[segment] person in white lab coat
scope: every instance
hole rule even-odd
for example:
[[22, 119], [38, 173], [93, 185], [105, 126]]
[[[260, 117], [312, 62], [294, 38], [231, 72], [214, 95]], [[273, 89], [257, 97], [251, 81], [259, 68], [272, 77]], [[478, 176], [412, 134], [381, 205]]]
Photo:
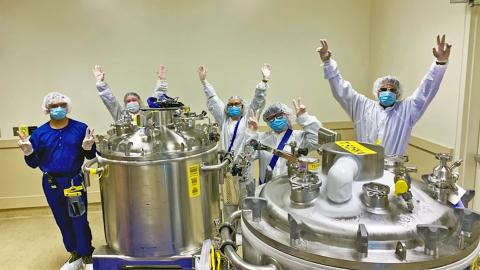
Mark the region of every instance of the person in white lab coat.
[[372, 100], [354, 90], [350, 83], [342, 78], [335, 62], [331, 57], [331, 53], [326, 40], [321, 40], [321, 45], [317, 50], [323, 63], [324, 74], [329, 83], [334, 96], [353, 121], [357, 140], [363, 142], [383, 145], [386, 155], [404, 155], [410, 138], [413, 126], [421, 117], [436, 94], [446, 70], [452, 44], [445, 43], [445, 34], [441, 37], [437, 35], [437, 46], [433, 50], [433, 54], [436, 59], [418, 87], [411, 96], [403, 99], [403, 92], [400, 82], [396, 77], [390, 76], [381, 77], [376, 80], [373, 87], [373, 95], [379, 100]]
[[226, 104], [219, 98], [214, 88], [206, 79], [207, 71], [205, 66], [200, 66], [198, 70], [199, 78], [202, 84], [204, 92], [207, 98], [207, 108], [214, 117], [216, 122], [221, 130], [221, 140], [224, 151], [233, 152], [235, 158], [243, 149], [245, 136], [245, 132], [247, 128], [248, 117], [243, 116], [250, 110], [257, 112], [263, 110], [265, 103], [265, 98], [271, 71], [271, 68], [269, 64], [265, 64], [261, 67], [262, 81], [257, 84], [254, 97], [251, 103], [247, 106], [242, 98], [238, 96], [233, 96], [228, 99]]
[[[290, 152], [291, 150], [289, 143], [293, 141], [297, 142], [297, 147], [302, 148], [307, 148], [310, 150], [318, 149], [318, 131], [322, 125], [316, 117], [308, 114], [304, 105], [302, 105], [300, 99], [293, 101], [295, 109], [295, 114], [287, 105], [280, 103], [276, 103], [269, 106], [263, 114], [263, 120], [267, 123], [271, 130], [267, 132], [258, 132], [258, 123], [257, 116], [251, 111], [248, 123], [248, 132], [247, 143], [253, 139], [258, 140], [260, 143], [273, 148]], [[256, 151], [251, 159], [259, 159], [259, 184], [262, 184], [277, 176], [287, 174], [287, 160], [274, 155], [267, 151]], [[291, 124], [295, 122], [300, 125], [303, 130], [293, 130]]]
[[[105, 74], [101, 66], [96, 65], [92, 71], [96, 79], [96, 86], [98, 93], [104, 104], [106, 106], [115, 122], [121, 120], [124, 116], [129, 114], [133, 117], [139, 113], [141, 107], [144, 105], [139, 95], [135, 92], [128, 92], [124, 95], [123, 102], [123, 107], [117, 100], [109, 86], [105, 80]], [[167, 68], [163, 65], [161, 65], [157, 74], [158, 79], [154, 91], [154, 96], [158, 98], [167, 93], [168, 89], [168, 84], [166, 78]]]

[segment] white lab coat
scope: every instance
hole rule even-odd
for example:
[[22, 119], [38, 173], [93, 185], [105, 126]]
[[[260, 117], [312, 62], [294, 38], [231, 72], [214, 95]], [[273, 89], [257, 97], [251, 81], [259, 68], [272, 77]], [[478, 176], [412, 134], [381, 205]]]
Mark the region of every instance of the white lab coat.
[[[206, 82], [204, 86], [204, 91], [207, 98], [207, 107], [208, 109], [214, 117], [216, 122], [221, 130], [221, 144], [224, 150], [227, 151], [231, 141], [237, 121], [228, 117], [225, 111], [226, 105], [217, 95], [213, 87], [210, 83]], [[242, 152], [245, 138], [245, 132], [248, 126], [248, 113], [251, 109], [259, 114], [265, 106], [265, 98], [268, 85], [261, 81], [256, 87], [254, 98], [248, 106], [244, 107], [243, 116], [240, 121], [236, 137], [231, 150], [234, 152], [234, 159]]]
[[[113, 94], [108, 84], [104, 81], [96, 82], [96, 87], [98, 91], [100, 97], [112, 116], [115, 122], [121, 120], [123, 115], [125, 114], [126, 109], [121, 105]], [[168, 89], [168, 85], [167, 81], [163, 80], [157, 80], [156, 87], [154, 90], [154, 97], [158, 97], [162, 94], [167, 93]]]
[[354, 123], [356, 135], [356, 139], [361, 142], [372, 143], [372, 144], [379, 143], [385, 148], [385, 154], [390, 155], [404, 155], [410, 138], [413, 126], [423, 114], [434, 97], [438, 90], [446, 69], [446, 65], [438, 65], [434, 62], [428, 72], [412, 95], [403, 100], [397, 102], [391, 107], [385, 109], [380, 105], [378, 101], [370, 99], [354, 90], [349, 82], [344, 80], [337, 69], [337, 63], [332, 59], [323, 65], [325, 77], [329, 82], [333, 95], [350, 117]]
[[[307, 148], [310, 150], [319, 149], [318, 138], [318, 132], [322, 124], [315, 116], [311, 116], [307, 112], [297, 118], [296, 122], [301, 126], [303, 130], [293, 130], [293, 131], [283, 150], [290, 153], [292, 148], [288, 144], [293, 141], [297, 141], [297, 148]], [[278, 133], [271, 130], [267, 132], [252, 132], [248, 129], [247, 134], [247, 143], [252, 139], [260, 140], [260, 143], [270, 147], [276, 149], [283, 137], [286, 131]], [[261, 181], [265, 181], [266, 171], [270, 169], [269, 164], [273, 156], [272, 153], [265, 151], [255, 151], [252, 159], [259, 159], [259, 176]], [[272, 177], [274, 177], [287, 174], [288, 170], [287, 165], [287, 160], [280, 157], [277, 162], [275, 167], [272, 172]]]

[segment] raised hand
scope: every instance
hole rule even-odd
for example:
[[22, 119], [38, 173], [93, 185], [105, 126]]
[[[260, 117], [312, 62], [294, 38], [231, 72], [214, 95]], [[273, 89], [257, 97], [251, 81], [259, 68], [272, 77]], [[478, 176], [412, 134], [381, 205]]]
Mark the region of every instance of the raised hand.
[[158, 72], [157, 70], [157, 75], [159, 80], [166, 80], [167, 70], [166, 66], [162, 65], [160, 65]]
[[94, 129], [87, 128], [86, 131], [84, 139], [82, 143], [82, 148], [87, 151], [89, 151], [91, 150], [93, 145], [95, 141], [93, 134], [94, 130]]
[[261, 67], [261, 71], [263, 79], [264, 82], [268, 82], [270, 77], [271, 71], [271, 65], [266, 63]]
[[32, 153], [33, 153], [33, 148], [31, 143], [29, 140], [27, 135], [20, 131], [17, 131], [17, 133], [19, 137], [18, 145], [19, 147], [23, 152], [26, 157]]
[[296, 112], [296, 116], [298, 117], [302, 115], [306, 112], [306, 107], [301, 103], [301, 99], [299, 97], [297, 100], [293, 99], [293, 104]]
[[328, 44], [326, 40], [324, 39], [322, 39], [320, 40], [321, 46], [316, 49], [316, 50], [319, 54], [320, 57], [323, 63], [324, 62], [329, 61], [331, 56], [331, 53], [328, 48]]
[[105, 75], [100, 65], [95, 65], [94, 69], [92, 71], [98, 83], [99, 82], [104, 81], [104, 79]]
[[248, 126], [249, 130], [256, 132], [258, 129], [258, 117], [257, 113], [256, 113], [252, 110], [249, 111]]
[[201, 65], [198, 69], [198, 73], [200, 81], [203, 82], [206, 80], [207, 70], [205, 66], [203, 65]]
[[432, 48], [433, 54], [434, 56], [437, 60], [437, 62], [444, 63], [448, 62], [449, 57], [452, 45], [445, 42], [445, 34], [440, 37], [440, 35], [437, 35], [437, 47]]

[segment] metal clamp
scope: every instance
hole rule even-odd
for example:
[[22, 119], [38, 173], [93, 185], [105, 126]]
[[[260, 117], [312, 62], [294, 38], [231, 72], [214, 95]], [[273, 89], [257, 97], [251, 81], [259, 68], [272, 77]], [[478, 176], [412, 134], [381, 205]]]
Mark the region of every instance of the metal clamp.
[[297, 246], [299, 243], [302, 237], [301, 238], [302, 235], [305, 231], [305, 224], [292, 214], [288, 214], [288, 218], [290, 231], [290, 244], [293, 246]]
[[443, 241], [448, 235], [449, 231], [446, 226], [430, 224], [418, 224], [417, 227], [417, 232], [424, 241], [424, 253], [431, 256], [438, 257], [438, 249], [439, 243]]
[[356, 245], [356, 249], [359, 254], [362, 258], [366, 258], [368, 255], [368, 232], [366, 228], [365, 224], [359, 224], [357, 232]]
[[246, 197], [243, 201], [243, 208], [246, 209], [250, 209], [252, 212], [252, 218], [254, 222], [258, 222], [260, 221], [262, 217], [262, 213], [263, 209], [267, 206], [268, 203], [266, 199], [262, 198], [252, 197]]

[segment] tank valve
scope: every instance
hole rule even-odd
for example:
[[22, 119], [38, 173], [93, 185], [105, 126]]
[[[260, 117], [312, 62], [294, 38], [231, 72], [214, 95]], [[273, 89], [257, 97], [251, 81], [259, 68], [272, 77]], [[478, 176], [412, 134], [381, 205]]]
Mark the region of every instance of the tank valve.
[[411, 172], [415, 172], [418, 170], [413, 167], [406, 167], [405, 164], [408, 160], [408, 156], [395, 155], [385, 156], [385, 169], [393, 173], [394, 175], [394, 196], [401, 196], [405, 202], [409, 212], [413, 212], [414, 207], [413, 202], [413, 196], [411, 192], [411, 178], [409, 174]]
[[449, 196], [452, 194], [456, 194], [458, 190], [456, 184], [459, 174], [451, 172], [462, 164], [462, 160], [455, 161], [449, 167], [448, 162], [452, 161], [452, 155], [445, 153], [436, 153], [436, 159], [439, 160], [439, 164], [434, 168], [432, 174], [428, 174], [422, 175], [422, 179], [424, 180], [428, 187], [429, 195], [433, 198], [442, 203], [447, 204], [449, 201]]

